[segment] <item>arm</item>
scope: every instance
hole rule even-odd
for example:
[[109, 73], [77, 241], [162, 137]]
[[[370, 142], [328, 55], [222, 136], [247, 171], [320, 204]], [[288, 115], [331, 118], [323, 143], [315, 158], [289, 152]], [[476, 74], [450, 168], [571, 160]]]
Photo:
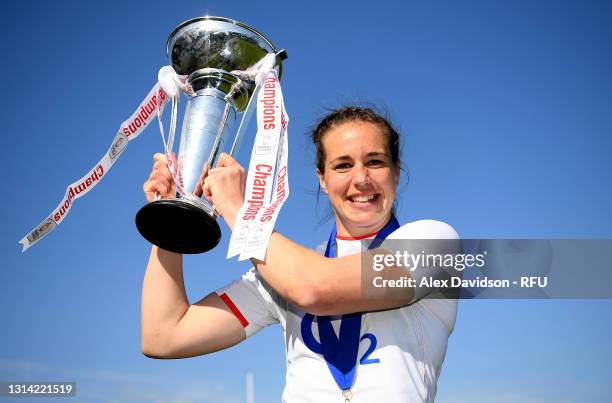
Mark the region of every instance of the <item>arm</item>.
[[[416, 301], [437, 289], [438, 285], [421, 285], [420, 278], [447, 281], [452, 274], [458, 274], [451, 269], [436, 266], [420, 267], [415, 270], [394, 264], [405, 264], [392, 259], [393, 265], [385, 265], [382, 271], [373, 271], [374, 256], [389, 255], [406, 252], [418, 255], [423, 251], [435, 255], [457, 254], [461, 252], [461, 243], [455, 230], [446, 223], [430, 220], [422, 220], [405, 225], [390, 235], [388, 239], [395, 239], [397, 243], [382, 244], [384, 248], [393, 248], [393, 252], [379, 248], [358, 254], [332, 259], [321, 256], [288, 240], [278, 233], [273, 233], [267, 251], [265, 261], [252, 260], [263, 278], [282, 295], [306, 311], [320, 315], [336, 315], [357, 312], [372, 311], [396, 308]], [[386, 281], [414, 279], [416, 287], [396, 287], [386, 286], [378, 288], [373, 285], [375, 277], [381, 277], [376, 281], [379, 285]]]
[[[398, 292], [388, 288], [384, 289], [374, 298], [364, 298], [362, 291], [362, 254], [336, 258], [327, 258], [297, 244], [277, 233], [273, 233], [268, 248], [265, 261], [252, 260], [260, 274], [272, 288], [283, 297], [307, 312], [322, 315], [340, 314], [396, 308], [410, 303], [414, 297], [414, 289], [404, 288], [405, 293], [398, 297]], [[231, 230], [244, 198], [244, 171], [240, 165], [227, 154], [221, 154], [218, 167], [210, 171], [203, 184], [204, 195], [215, 204], [217, 210]], [[385, 280], [392, 280], [410, 276], [410, 272], [399, 268], [390, 268], [379, 273]]]
[[143, 354], [153, 358], [182, 358], [206, 354], [233, 346], [245, 339], [245, 332], [239, 321], [217, 294], [212, 293], [191, 306], [187, 300], [183, 280], [181, 255], [158, 248], [153, 246], [143, 283], [141, 315], [141, 340]]
[[[214, 352], [236, 344], [245, 339], [245, 332], [239, 321], [218, 295], [212, 293], [192, 305], [188, 302], [184, 286], [182, 267], [182, 256], [153, 246], [144, 279], [142, 294], [142, 311], [141, 334], [142, 350], [145, 355], [156, 358], [184, 358]], [[165, 197], [174, 194], [168, 172], [165, 157], [161, 154], [156, 154], [153, 172], [143, 187], [148, 200], [151, 201], [155, 192]]]
[[[275, 232], [272, 236], [268, 248], [265, 261], [252, 260], [263, 278], [281, 295], [305, 311], [319, 315], [336, 315], [357, 312], [372, 311], [396, 308], [407, 304], [414, 298], [414, 289], [406, 288], [399, 299], [397, 292], [387, 295], [379, 295], [375, 298], [364, 298], [362, 290], [362, 254], [358, 254], [339, 258], [327, 258], [297, 244]], [[379, 273], [386, 280], [398, 279], [403, 276], [410, 276], [406, 270], [389, 269]]]

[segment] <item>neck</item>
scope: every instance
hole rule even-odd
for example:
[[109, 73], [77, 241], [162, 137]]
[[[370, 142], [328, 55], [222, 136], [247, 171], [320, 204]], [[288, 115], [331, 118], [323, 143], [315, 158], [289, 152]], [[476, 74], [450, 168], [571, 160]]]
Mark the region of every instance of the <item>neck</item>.
[[360, 226], [353, 223], [344, 223], [340, 217], [336, 216], [336, 232], [337, 236], [341, 237], [352, 238], [359, 238], [367, 235], [371, 235], [375, 234], [381, 230], [389, 221], [391, 218], [392, 214], [390, 211], [385, 217], [374, 224], [366, 226]]

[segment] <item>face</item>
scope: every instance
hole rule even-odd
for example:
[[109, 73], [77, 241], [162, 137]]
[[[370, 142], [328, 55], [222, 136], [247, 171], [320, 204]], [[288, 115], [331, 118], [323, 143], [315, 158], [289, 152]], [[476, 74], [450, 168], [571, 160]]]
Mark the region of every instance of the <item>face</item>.
[[385, 135], [377, 125], [368, 122], [354, 121], [334, 127], [324, 134], [322, 141], [325, 153], [324, 172], [317, 171], [321, 187], [328, 196], [336, 215], [337, 232], [341, 235], [358, 236], [378, 231], [384, 226], [390, 217], [399, 179], [399, 161], [395, 166], [391, 160]]

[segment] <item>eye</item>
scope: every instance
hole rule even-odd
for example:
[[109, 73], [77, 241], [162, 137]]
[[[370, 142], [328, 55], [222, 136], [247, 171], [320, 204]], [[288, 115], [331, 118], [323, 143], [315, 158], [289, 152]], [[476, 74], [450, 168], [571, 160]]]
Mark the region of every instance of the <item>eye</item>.
[[377, 166], [381, 166], [385, 164], [385, 161], [378, 159], [373, 159], [369, 161], [368, 160], [368, 165], [376, 167]]
[[342, 162], [344, 163], [340, 163], [334, 166], [334, 169], [339, 171], [343, 171], [347, 170], [351, 168], [351, 164], [350, 164], [346, 162]]

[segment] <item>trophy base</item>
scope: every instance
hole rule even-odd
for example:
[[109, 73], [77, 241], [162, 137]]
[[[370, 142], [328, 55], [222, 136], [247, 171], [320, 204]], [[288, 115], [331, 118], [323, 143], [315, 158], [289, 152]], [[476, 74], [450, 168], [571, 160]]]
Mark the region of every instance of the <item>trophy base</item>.
[[213, 249], [221, 239], [221, 230], [215, 219], [202, 209], [189, 202], [179, 199], [159, 200], [149, 203], [139, 210], [136, 216], [136, 226], [140, 233], [146, 240], [163, 249], [177, 253], [188, 254], [202, 253]]

